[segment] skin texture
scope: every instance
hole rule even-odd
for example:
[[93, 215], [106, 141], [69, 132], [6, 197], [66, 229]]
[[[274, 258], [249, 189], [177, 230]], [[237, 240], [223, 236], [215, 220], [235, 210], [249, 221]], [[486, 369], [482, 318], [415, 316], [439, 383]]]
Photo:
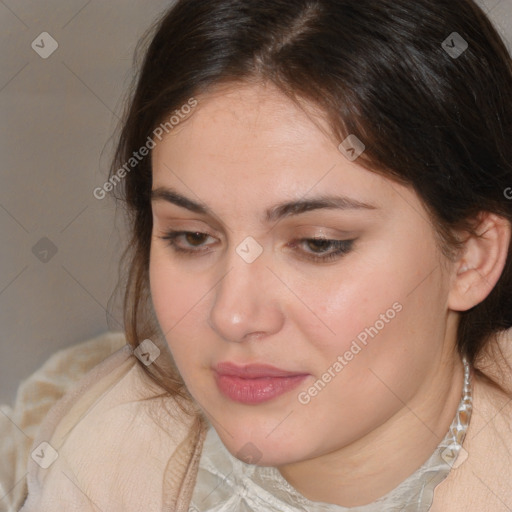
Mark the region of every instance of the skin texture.
[[[270, 85], [234, 85], [202, 96], [193, 114], [162, 139], [153, 150], [153, 189], [169, 186], [193, 200], [207, 204], [215, 214], [207, 217], [161, 200], [153, 201], [153, 231], [150, 260], [150, 285], [155, 313], [184, 381], [233, 456], [249, 442], [261, 453], [258, 465], [276, 466], [291, 485], [309, 499], [347, 506], [367, 504], [394, 488], [429, 457], [449, 428], [461, 397], [463, 365], [454, 347], [459, 312], [483, 300], [497, 280], [503, 266], [509, 232], [493, 215], [486, 218], [487, 241], [470, 242], [468, 251], [457, 261], [448, 261], [439, 251], [428, 215], [415, 192], [348, 160], [313, 119]], [[282, 369], [310, 374], [300, 387], [259, 405], [238, 404], [221, 394], [215, 384], [212, 366], [222, 361], [271, 364]], [[311, 211], [266, 225], [262, 220], [265, 209], [277, 203], [335, 193], [373, 205], [375, 209]], [[306, 405], [297, 400], [299, 392], [308, 390], [350, 347], [352, 342], [364, 329], [374, 325], [396, 302], [402, 307], [368, 342]], [[306, 260], [307, 256], [335, 251], [335, 247], [301, 243], [292, 248], [294, 239], [321, 237], [338, 240], [355, 240], [350, 251], [325, 264]], [[199, 251], [195, 256], [176, 253], [162, 237], [170, 229], [206, 233], [201, 239], [182, 236], [175, 242], [184, 248]], [[249, 236], [257, 240], [263, 252], [249, 264], [235, 250]]]

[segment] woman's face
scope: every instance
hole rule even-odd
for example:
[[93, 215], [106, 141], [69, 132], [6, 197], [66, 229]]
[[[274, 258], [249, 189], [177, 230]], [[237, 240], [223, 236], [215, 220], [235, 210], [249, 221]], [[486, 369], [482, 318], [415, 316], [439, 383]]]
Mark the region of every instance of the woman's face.
[[[455, 314], [446, 310], [450, 281], [425, 210], [414, 191], [366, 170], [344, 155], [304, 112], [274, 88], [250, 85], [235, 87], [202, 97], [191, 116], [157, 143], [152, 156], [154, 197], [150, 269], [151, 292], [156, 315], [184, 381], [231, 453], [259, 464], [276, 466], [317, 457], [343, 448], [410, 412], [426, 406], [420, 398], [444, 361], [453, 357]], [[249, 364], [271, 365], [296, 376], [273, 375], [266, 369], [248, 379], [216, 372], [217, 364], [226, 362], [243, 367]], [[166, 188], [208, 208], [206, 213], [173, 204]], [[173, 239], [177, 247], [192, 253], [178, 252], [164, 238], [169, 230], [193, 232]], [[339, 195], [338, 207], [320, 208], [317, 200]], [[274, 208], [279, 204], [312, 201], [308, 207]], [[307, 240], [314, 238], [343, 241], [338, 244]]]

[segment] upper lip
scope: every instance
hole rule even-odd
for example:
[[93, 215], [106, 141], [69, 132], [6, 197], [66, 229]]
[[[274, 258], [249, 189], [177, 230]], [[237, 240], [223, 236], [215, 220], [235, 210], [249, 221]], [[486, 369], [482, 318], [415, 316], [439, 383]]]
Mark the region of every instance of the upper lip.
[[230, 362], [220, 362], [213, 368], [218, 374], [223, 375], [240, 377], [245, 378], [278, 377], [284, 377], [302, 375], [307, 375], [306, 372], [289, 371], [278, 368], [271, 365], [263, 364], [254, 364], [240, 365]]

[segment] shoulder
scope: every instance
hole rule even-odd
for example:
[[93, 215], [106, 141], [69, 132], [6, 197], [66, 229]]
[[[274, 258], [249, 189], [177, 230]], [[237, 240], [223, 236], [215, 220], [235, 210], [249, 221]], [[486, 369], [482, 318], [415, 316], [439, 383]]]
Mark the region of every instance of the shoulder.
[[27, 462], [29, 458], [31, 445], [44, 419], [53, 405], [59, 401], [89, 370], [127, 343], [122, 332], [107, 331], [97, 336], [52, 353], [48, 359], [19, 384], [12, 407], [8, 405], [1, 405], [2, 413], [0, 417], [0, 460], [0, 488], [5, 496], [0, 502], [0, 510], [19, 510], [27, 494]]
[[27, 467], [28, 498], [21, 510], [25, 512], [52, 510], [64, 508], [68, 510], [95, 510], [94, 506], [127, 510], [160, 509], [162, 496], [162, 477], [171, 455], [188, 434], [194, 418], [181, 411], [176, 401], [148, 376], [128, 345], [124, 345], [91, 370], [54, 405], [44, 420], [33, 443]]
[[446, 479], [436, 489], [432, 512], [449, 510], [455, 512], [477, 509], [486, 512], [508, 511], [512, 509], [512, 488], [510, 484], [512, 480], [512, 394], [499, 390], [484, 379], [475, 377], [473, 389], [473, 410], [462, 451]]

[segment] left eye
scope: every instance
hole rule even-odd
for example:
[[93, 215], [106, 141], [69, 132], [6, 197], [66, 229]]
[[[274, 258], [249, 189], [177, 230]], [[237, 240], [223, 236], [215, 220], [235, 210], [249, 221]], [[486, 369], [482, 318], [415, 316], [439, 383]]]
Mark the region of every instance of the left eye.
[[[320, 262], [331, 261], [340, 258], [341, 256], [350, 252], [355, 240], [333, 240], [322, 238], [305, 238], [292, 242], [291, 246], [296, 247], [297, 245], [306, 244], [306, 246], [314, 249], [312, 252], [308, 251], [303, 251], [305, 254], [304, 258], [314, 261]], [[330, 252], [324, 253], [329, 248], [334, 248]], [[315, 250], [320, 248], [320, 251]]]
[[[324, 238], [304, 238], [292, 241], [289, 245], [293, 248], [305, 244], [314, 250], [310, 251], [301, 251], [303, 254], [303, 258], [314, 261], [328, 261], [333, 260], [350, 251], [355, 240], [332, 240]], [[164, 236], [158, 237], [163, 240], [167, 241], [169, 246], [177, 253], [193, 255], [192, 254], [198, 255], [206, 251], [196, 249], [203, 246], [203, 241], [209, 237], [212, 238], [209, 234], [200, 232], [178, 231], [167, 231]], [[188, 247], [182, 247], [177, 241], [180, 237], [184, 237]], [[325, 252], [330, 248], [334, 249], [330, 252]]]

